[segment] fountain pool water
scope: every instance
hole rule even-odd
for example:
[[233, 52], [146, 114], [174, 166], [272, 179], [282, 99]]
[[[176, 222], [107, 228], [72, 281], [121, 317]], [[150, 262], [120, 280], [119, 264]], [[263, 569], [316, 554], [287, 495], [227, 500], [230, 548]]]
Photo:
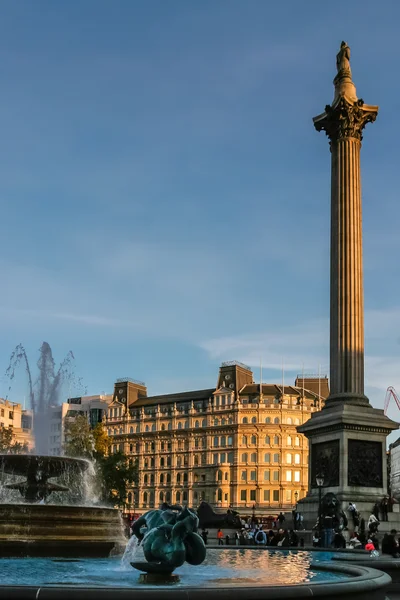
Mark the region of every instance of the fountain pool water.
[[[229, 598], [272, 598], [323, 596], [327, 598], [364, 598], [360, 591], [368, 598], [385, 599], [384, 590], [390, 582], [390, 577], [373, 569], [332, 565], [322, 561], [332, 558], [332, 553], [249, 549], [208, 549], [206, 560], [200, 565], [194, 566], [186, 563], [175, 570], [180, 580], [173, 585], [159, 585], [143, 584], [139, 582], [140, 574], [119, 558], [70, 560], [45, 558], [11, 559], [0, 559], [1, 582], [5, 587], [0, 586], [0, 597], [8, 597], [5, 592], [17, 587], [24, 592], [39, 590], [42, 594], [47, 587], [49, 593], [67, 589], [69, 599], [79, 598], [81, 593], [93, 589], [92, 596], [97, 598], [110, 597], [154, 598], [170, 596], [174, 598], [198, 598], [200, 592], [207, 593], [207, 598], [215, 597], [223, 591], [229, 591]], [[335, 595], [329, 593], [329, 589], [336, 590]], [[289, 596], [287, 590], [293, 590]]]

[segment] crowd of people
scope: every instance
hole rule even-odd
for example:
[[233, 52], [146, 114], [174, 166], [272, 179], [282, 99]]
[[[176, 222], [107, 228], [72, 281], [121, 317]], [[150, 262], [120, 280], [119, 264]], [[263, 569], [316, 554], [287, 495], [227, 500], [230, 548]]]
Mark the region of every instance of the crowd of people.
[[[265, 531], [262, 525], [256, 525], [253, 527], [248, 527], [237, 530], [233, 536], [225, 535], [221, 529], [218, 529], [217, 536], [218, 545], [236, 545], [244, 546], [248, 545], [261, 546], [293, 547], [304, 546], [304, 539], [299, 537], [293, 529], [289, 530], [281, 528], [274, 530]], [[206, 545], [208, 544], [208, 538], [209, 532], [203, 528], [201, 535]]]

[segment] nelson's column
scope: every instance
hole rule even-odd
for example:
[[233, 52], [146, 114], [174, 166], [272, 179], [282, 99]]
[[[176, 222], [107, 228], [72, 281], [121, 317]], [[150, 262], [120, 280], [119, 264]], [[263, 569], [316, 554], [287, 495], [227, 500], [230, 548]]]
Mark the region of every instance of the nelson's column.
[[337, 74], [334, 80], [335, 91], [332, 105], [327, 105], [324, 112], [313, 119], [316, 130], [325, 132], [329, 139], [331, 155], [331, 259], [330, 270], [330, 395], [321, 411], [313, 414], [307, 423], [298, 427], [298, 431], [305, 434], [309, 440], [309, 493], [299, 506], [308, 525], [312, 525], [318, 510], [318, 491], [316, 476], [323, 475], [323, 493], [334, 492], [344, 508], [353, 500], [364, 518], [368, 518], [374, 502], [381, 500], [387, 492], [386, 436], [399, 425], [387, 418], [382, 410], [373, 408], [364, 393], [364, 323], [360, 153], [363, 130], [367, 123], [375, 122], [379, 107], [365, 104], [357, 95], [350, 68], [350, 47], [343, 41], [336, 60]]

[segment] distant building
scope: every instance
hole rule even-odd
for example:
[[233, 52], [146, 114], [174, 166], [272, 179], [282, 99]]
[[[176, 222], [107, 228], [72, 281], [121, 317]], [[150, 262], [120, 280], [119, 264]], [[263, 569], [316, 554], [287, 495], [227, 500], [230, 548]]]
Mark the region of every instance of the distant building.
[[390, 475], [390, 479], [389, 477], [391, 495], [395, 498], [400, 501], [400, 437], [395, 442], [389, 445], [389, 451], [388, 466]]
[[12, 427], [13, 431], [13, 441], [28, 445], [28, 450], [31, 450], [34, 446], [33, 432], [32, 411], [23, 409], [21, 404], [12, 402], [8, 400], [0, 398], [0, 427]]
[[[148, 397], [145, 384], [128, 378], [116, 380], [113, 400], [109, 406], [106, 426], [112, 441], [111, 451], [122, 451], [133, 460], [139, 459], [139, 482], [129, 492], [127, 499], [129, 510], [143, 511], [157, 507], [164, 501], [197, 506], [202, 499], [225, 510], [229, 507], [249, 514], [254, 507], [258, 513], [270, 514], [282, 509], [292, 509], [295, 502], [306, 495], [308, 487], [308, 443], [306, 438], [297, 432], [296, 427], [309, 419], [311, 413], [321, 408], [328, 391], [326, 376], [316, 386], [322, 392], [307, 389], [306, 379], [298, 386], [254, 383], [251, 368], [235, 361], [221, 364], [216, 388]], [[314, 388], [315, 376], [310, 383]]]
[[66, 402], [56, 406], [50, 407], [50, 411], [51, 415], [50, 420], [49, 455], [63, 455], [63, 451], [65, 442], [65, 422], [82, 414], [86, 415], [91, 426], [93, 427], [105, 418], [108, 406], [112, 402], [113, 395], [93, 395], [73, 398], [69, 398]]

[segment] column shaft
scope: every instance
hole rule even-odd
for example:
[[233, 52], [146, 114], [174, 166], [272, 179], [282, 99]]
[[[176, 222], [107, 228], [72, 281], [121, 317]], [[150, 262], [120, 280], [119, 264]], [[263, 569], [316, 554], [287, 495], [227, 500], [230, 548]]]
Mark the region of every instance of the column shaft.
[[346, 394], [364, 397], [364, 328], [362, 248], [361, 193], [360, 158], [360, 141], [352, 137], [341, 139], [332, 143], [331, 188], [331, 291], [330, 320], [330, 374], [331, 396]]

